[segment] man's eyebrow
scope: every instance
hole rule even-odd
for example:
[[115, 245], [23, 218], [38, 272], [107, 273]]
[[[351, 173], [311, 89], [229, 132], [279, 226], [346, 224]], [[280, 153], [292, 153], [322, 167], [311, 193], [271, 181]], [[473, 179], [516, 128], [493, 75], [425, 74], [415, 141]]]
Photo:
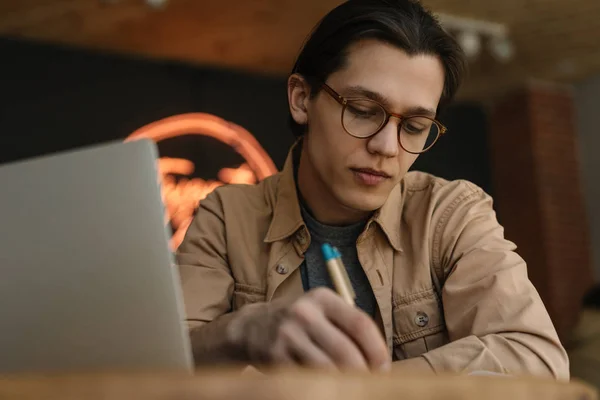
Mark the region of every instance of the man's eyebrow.
[[[391, 107], [390, 101], [385, 97], [379, 93], [370, 90], [362, 86], [351, 86], [344, 89], [344, 93], [349, 97], [365, 97], [378, 102], [388, 109]], [[405, 110], [403, 114], [406, 116], [411, 116], [415, 115], [426, 116], [433, 118], [435, 117], [437, 113], [435, 109], [419, 106], [415, 106]]]
[[406, 117], [415, 116], [426, 116], [431, 118], [435, 118], [437, 113], [436, 114], [436, 110], [429, 108], [418, 106], [414, 107], [412, 107], [406, 110], [404, 114]]
[[386, 107], [390, 107], [390, 103], [387, 98], [380, 94], [376, 92], [370, 90], [362, 86], [350, 86], [345, 89], [344, 92], [348, 93], [347, 97], [365, 97], [378, 102]]

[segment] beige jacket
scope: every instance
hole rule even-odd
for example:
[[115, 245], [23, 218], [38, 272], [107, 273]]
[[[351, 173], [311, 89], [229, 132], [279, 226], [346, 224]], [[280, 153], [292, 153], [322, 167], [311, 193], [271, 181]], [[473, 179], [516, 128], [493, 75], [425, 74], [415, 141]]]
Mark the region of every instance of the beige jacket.
[[[421, 172], [410, 172], [392, 192], [383, 207], [372, 216], [357, 242], [358, 257], [372, 287], [378, 305], [377, 322], [398, 365], [435, 371], [467, 372], [481, 370], [569, 379], [568, 359], [542, 301], [527, 276], [526, 264], [514, 251], [516, 246], [505, 239], [492, 207], [492, 199], [479, 188], [466, 181], [449, 182]], [[209, 323], [216, 318], [251, 303], [269, 301], [279, 298], [293, 299], [303, 295], [300, 266], [311, 239], [301, 216], [294, 178], [291, 151], [282, 171], [256, 185], [230, 185], [218, 188], [203, 200], [178, 252], [178, 257], [187, 317], [191, 327]]]

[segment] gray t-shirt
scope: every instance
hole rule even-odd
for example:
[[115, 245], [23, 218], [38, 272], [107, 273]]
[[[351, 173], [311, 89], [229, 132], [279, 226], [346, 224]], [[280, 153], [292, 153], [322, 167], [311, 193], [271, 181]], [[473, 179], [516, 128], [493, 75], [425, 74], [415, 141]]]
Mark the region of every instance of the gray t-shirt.
[[358, 259], [356, 244], [357, 239], [364, 229], [366, 221], [347, 226], [330, 226], [322, 224], [313, 218], [305, 208], [301, 206], [301, 212], [311, 237], [311, 243], [305, 254], [305, 260], [301, 267], [302, 280], [305, 292], [314, 288], [326, 286], [334, 290], [321, 250], [321, 245], [326, 242], [338, 248], [342, 256], [342, 260], [345, 266], [357, 297], [356, 302], [357, 306], [374, 318], [376, 309], [376, 300], [368, 279]]

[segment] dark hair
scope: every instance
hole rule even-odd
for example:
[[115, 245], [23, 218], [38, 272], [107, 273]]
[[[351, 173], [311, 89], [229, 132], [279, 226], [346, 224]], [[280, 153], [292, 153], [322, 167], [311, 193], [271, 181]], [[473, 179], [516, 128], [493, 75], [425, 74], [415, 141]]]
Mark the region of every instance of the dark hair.
[[[297, 59], [292, 72], [303, 76], [311, 88], [311, 99], [319, 93], [322, 84], [333, 73], [342, 68], [347, 60], [349, 46], [361, 39], [377, 39], [394, 45], [411, 55], [426, 54], [437, 55], [443, 64], [445, 72], [445, 80], [443, 92], [440, 101], [440, 107], [447, 104], [454, 96], [466, 71], [466, 60], [463, 52], [457, 42], [444, 31], [435, 17], [416, 0], [348, 0], [328, 13], [317, 25], [307, 39]], [[296, 123], [290, 115], [290, 126], [295, 136], [301, 136], [305, 131], [305, 126]]]

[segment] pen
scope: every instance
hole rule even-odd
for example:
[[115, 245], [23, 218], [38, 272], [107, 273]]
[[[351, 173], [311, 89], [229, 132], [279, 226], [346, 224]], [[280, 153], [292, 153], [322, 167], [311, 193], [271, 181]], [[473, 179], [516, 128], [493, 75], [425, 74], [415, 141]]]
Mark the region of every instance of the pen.
[[352, 299], [356, 299], [356, 294], [354, 290], [347, 271], [344, 264], [343, 263], [341, 254], [338, 249], [337, 247], [333, 246], [332, 248], [334, 252], [335, 257], [341, 272], [342, 276], [343, 277], [347, 288], [350, 292], [351, 296]]
[[351, 283], [341, 259], [341, 255], [337, 248], [333, 247], [327, 243], [322, 245], [322, 251], [327, 267], [330, 276], [336, 291], [343, 299], [347, 304], [354, 306], [355, 304], [355, 293], [352, 287]]

